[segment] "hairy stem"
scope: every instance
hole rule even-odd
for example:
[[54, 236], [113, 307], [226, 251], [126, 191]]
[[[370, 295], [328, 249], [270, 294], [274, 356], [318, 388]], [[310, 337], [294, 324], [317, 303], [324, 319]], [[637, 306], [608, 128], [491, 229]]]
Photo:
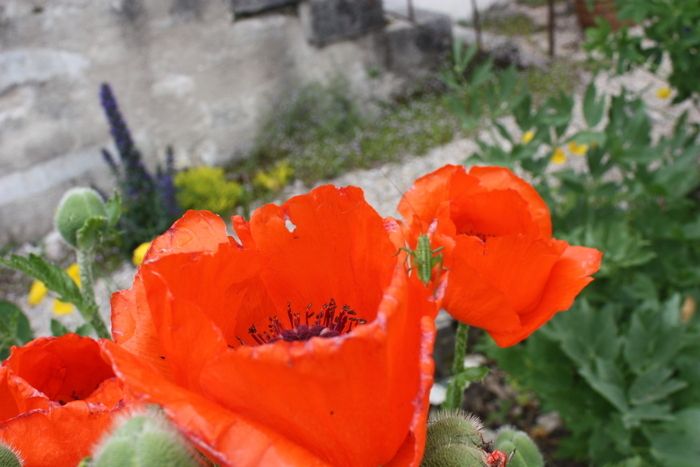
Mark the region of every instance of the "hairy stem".
[[93, 266], [94, 258], [92, 252], [81, 249], [77, 249], [77, 260], [79, 268], [81, 282], [80, 286], [83, 299], [83, 303], [79, 310], [84, 319], [95, 329], [98, 337], [103, 338], [110, 338], [109, 332], [105, 324], [100, 315], [96, 302], [93, 284]]
[[443, 407], [453, 410], [461, 408], [463, 400], [463, 396], [465, 385], [458, 376], [464, 371], [464, 361], [466, 356], [469, 326], [459, 322], [455, 338], [454, 357], [452, 367], [452, 378], [448, 386], [446, 400]]

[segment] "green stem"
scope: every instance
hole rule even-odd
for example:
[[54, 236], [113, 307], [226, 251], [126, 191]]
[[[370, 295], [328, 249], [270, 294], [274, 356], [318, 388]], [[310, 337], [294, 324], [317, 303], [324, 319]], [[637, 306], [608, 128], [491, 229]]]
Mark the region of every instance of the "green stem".
[[453, 410], [461, 408], [463, 400], [463, 395], [465, 387], [464, 383], [457, 376], [461, 374], [464, 370], [464, 361], [466, 356], [468, 336], [469, 327], [463, 323], [458, 323], [455, 339], [454, 356], [452, 367], [452, 378], [448, 386], [446, 400], [443, 407]]
[[99, 313], [95, 297], [93, 285], [93, 256], [91, 252], [80, 248], [76, 250], [81, 282], [80, 288], [84, 304], [79, 309], [83, 317], [95, 330], [99, 338], [110, 338], [109, 332]]

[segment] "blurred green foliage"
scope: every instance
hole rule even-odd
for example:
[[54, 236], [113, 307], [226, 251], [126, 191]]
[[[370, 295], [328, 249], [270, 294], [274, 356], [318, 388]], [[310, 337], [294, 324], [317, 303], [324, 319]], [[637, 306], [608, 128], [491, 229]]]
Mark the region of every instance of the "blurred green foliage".
[[372, 167], [382, 163], [396, 161], [407, 154], [421, 155], [431, 148], [451, 141], [460, 127], [454, 116], [444, 111], [442, 96], [433, 92], [427, 92], [399, 102], [374, 102], [374, 111], [361, 113], [352, 92], [343, 81], [335, 81], [328, 85], [315, 84], [307, 86], [292, 96], [271, 114], [258, 137], [255, 148], [245, 164], [251, 167], [232, 167], [228, 170], [253, 173], [260, 167], [268, 167], [277, 161], [286, 161], [296, 177], [307, 183], [334, 177], [349, 169]]
[[8, 357], [10, 348], [15, 345], [19, 346], [29, 341], [34, 337], [28, 319], [19, 307], [8, 301], [4, 300], [0, 300], [0, 360], [4, 360]]
[[[605, 254], [601, 271], [569, 312], [561, 314], [522, 344], [506, 350], [487, 344], [488, 352], [522, 387], [535, 391], [546, 410], [558, 410], [571, 434], [560, 446], [561, 456], [587, 461], [596, 466], [700, 466], [700, 450], [697, 435], [700, 418], [700, 321], [694, 311], [700, 295], [700, 141], [698, 124], [690, 123], [685, 113], [663, 132], [658, 130], [640, 97], [624, 90], [615, 95], [601, 95], [591, 83], [578, 103], [567, 94], [554, 94], [538, 103], [511, 70], [497, 72], [485, 65], [471, 65], [473, 53], [458, 49], [451, 81], [454, 97], [451, 104], [467, 125], [485, 125], [487, 136], [478, 139], [479, 149], [468, 162], [510, 166], [531, 180], [550, 205], [557, 237], [602, 250]], [[557, 150], [573, 164], [552, 166]], [[572, 125], [575, 108], [580, 108], [582, 124]]]
[[176, 195], [178, 204], [184, 209], [193, 209], [208, 210], [221, 215], [228, 215], [236, 208], [244, 195], [244, 189], [238, 182], [227, 179], [223, 168], [217, 167], [201, 166], [178, 172], [175, 176]]
[[[676, 89], [675, 102], [679, 102], [692, 97], [697, 103], [700, 97], [700, 2], [692, 0], [616, 0], [619, 20], [628, 22], [619, 31], [612, 31], [611, 25], [602, 19], [598, 20], [597, 27], [587, 30], [587, 50], [598, 52], [604, 57], [614, 62], [617, 72], [621, 73], [637, 66], [643, 66], [654, 72], [658, 70], [665, 57], [670, 61], [671, 69], [668, 78], [670, 85]], [[640, 27], [630, 27], [630, 23]], [[601, 63], [607, 68], [607, 63]]]

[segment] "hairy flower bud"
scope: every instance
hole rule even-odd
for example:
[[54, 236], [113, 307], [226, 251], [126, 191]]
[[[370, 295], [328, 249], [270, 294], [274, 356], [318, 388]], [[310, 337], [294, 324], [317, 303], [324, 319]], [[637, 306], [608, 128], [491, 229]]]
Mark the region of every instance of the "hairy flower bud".
[[438, 449], [426, 454], [421, 464], [422, 467], [465, 467], [463, 466], [476, 467], [487, 466], [486, 459], [486, 453], [481, 449], [461, 444], [443, 446]]
[[462, 444], [472, 447], [479, 447], [483, 444], [483, 440], [481, 432], [482, 426], [478, 418], [465, 414], [460, 411], [444, 411], [432, 416], [428, 428], [427, 443], [426, 450], [439, 448], [447, 445]]
[[544, 460], [535, 443], [530, 439], [526, 433], [509, 428], [502, 428], [498, 433], [494, 444], [496, 449], [504, 452], [509, 456], [508, 467], [544, 467]]
[[104, 203], [100, 195], [93, 189], [81, 187], [77, 187], [69, 190], [64, 194], [58, 206], [55, 216], [55, 227], [61, 235], [64, 240], [73, 247], [77, 247], [77, 232], [85, 223], [89, 218], [100, 216], [106, 217], [106, 212]]
[[137, 467], [151, 466], [156, 467], [194, 467], [198, 465], [194, 452], [186, 443], [184, 439], [167, 421], [160, 413], [154, 410], [137, 414], [124, 422], [96, 448], [92, 467], [115, 467], [127, 465]]
[[0, 466], [5, 467], [21, 467], [22, 463], [19, 458], [19, 457], [11, 448], [0, 443]]

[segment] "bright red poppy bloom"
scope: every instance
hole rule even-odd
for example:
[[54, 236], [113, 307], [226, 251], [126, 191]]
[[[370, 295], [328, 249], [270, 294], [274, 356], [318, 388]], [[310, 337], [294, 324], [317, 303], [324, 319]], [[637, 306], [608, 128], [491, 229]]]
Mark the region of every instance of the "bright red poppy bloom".
[[90, 453], [93, 446], [111, 425], [116, 414], [124, 407], [122, 383], [116, 379], [109, 361], [104, 358], [97, 342], [89, 338], [68, 334], [61, 337], [38, 338], [21, 347], [14, 347], [10, 355], [0, 368], [0, 442], [12, 447], [23, 459], [25, 467], [40, 466], [73, 466]]
[[154, 241], [130, 289], [113, 295], [113, 342], [103, 342], [113, 359], [116, 372], [130, 388], [150, 402], [160, 404], [175, 424], [199, 447], [222, 465], [250, 466], [377, 465], [418, 465], [423, 453], [429, 389], [432, 383], [435, 303], [424, 285], [408, 275], [380, 217], [365, 201], [360, 189], [323, 186], [279, 206], [267, 204], [253, 213], [250, 223], [234, 217], [237, 240], [227, 234], [223, 220], [207, 211], [188, 211], [170, 230]]
[[434, 246], [444, 246], [444, 265], [449, 275], [443, 306], [459, 321], [485, 329], [501, 347], [513, 345], [524, 339], [559, 312], [570, 308], [579, 292], [594, 279], [590, 276], [599, 270], [602, 254], [598, 250], [570, 245], [566, 242], [553, 238], [549, 208], [533, 187], [506, 168], [496, 167], [474, 167], [468, 172], [461, 166], [448, 165], [418, 179], [399, 204], [399, 211], [403, 216], [407, 238], [415, 240], [420, 233], [430, 232]]

